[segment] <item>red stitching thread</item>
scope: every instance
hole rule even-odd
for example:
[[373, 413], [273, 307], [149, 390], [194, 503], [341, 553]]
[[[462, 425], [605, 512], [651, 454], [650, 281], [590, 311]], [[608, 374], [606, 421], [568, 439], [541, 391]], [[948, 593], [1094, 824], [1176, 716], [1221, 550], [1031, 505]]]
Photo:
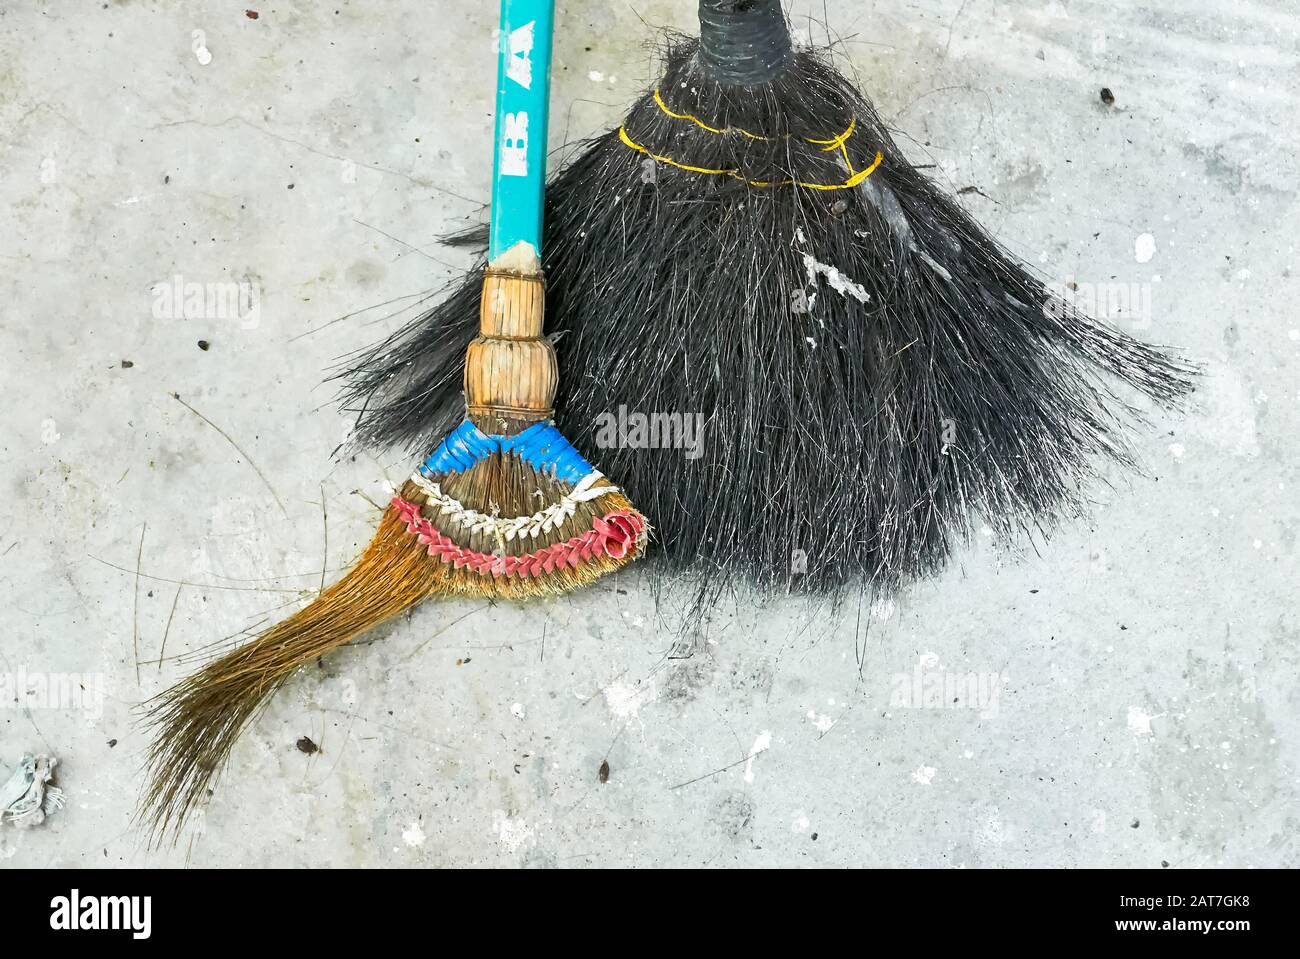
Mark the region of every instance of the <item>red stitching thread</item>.
[[501, 556], [470, 550], [459, 546], [424, 518], [418, 505], [397, 496], [391, 502], [411, 534], [416, 536], [421, 545], [426, 546], [428, 554], [453, 565], [456, 569], [467, 568], [482, 575], [536, 577], [567, 565], [573, 568], [602, 554], [616, 560], [623, 559], [633, 550], [644, 528], [644, 518], [634, 512], [617, 512], [593, 519], [593, 530], [561, 543], [520, 556]]

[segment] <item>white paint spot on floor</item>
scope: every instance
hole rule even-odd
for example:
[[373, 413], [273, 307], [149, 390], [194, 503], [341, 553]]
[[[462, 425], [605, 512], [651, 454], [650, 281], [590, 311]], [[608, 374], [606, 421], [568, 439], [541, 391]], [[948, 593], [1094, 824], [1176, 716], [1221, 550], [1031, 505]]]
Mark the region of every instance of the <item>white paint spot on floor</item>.
[[1258, 404], [1253, 401], [1248, 384], [1228, 367], [1218, 366], [1208, 373], [1198, 386], [1198, 404], [1205, 410], [1205, 416], [1190, 419], [1184, 428], [1235, 456], [1258, 458], [1261, 452], [1257, 434]]
[[604, 74], [600, 71], [596, 70], [591, 70], [588, 74], [588, 79], [593, 82], [599, 83], [605, 80]]
[[995, 807], [978, 827], [975, 836], [976, 843], [981, 846], [1001, 846], [1007, 841], [1007, 830], [1000, 818], [1000, 812]]
[[496, 834], [498, 842], [510, 852], [514, 852], [531, 839], [534, 831], [522, 817], [512, 819], [501, 810], [495, 810], [493, 830]]
[[525, 709], [521, 703], [515, 702], [510, 708], [511, 714], [516, 718], [521, 720], [525, 718]]
[[1135, 254], [1137, 262], [1143, 264], [1148, 263], [1154, 258], [1156, 251], [1156, 241], [1153, 235], [1149, 233], [1143, 233], [1136, 238], [1135, 245]]
[[637, 719], [642, 708], [657, 699], [657, 690], [654, 684], [641, 685], [630, 683], [614, 682], [603, 690], [606, 705], [615, 719], [625, 722]]
[[912, 773], [912, 781], [921, 785], [927, 786], [931, 785], [937, 773], [937, 768], [929, 766], [921, 766]]
[[1169, 451], [1175, 459], [1181, 460], [1184, 456], [1186, 451], [1184, 444], [1179, 443], [1175, 443], [1168, 446]]
[[885, 621], [891, 618], [894, 614], [896, 607], [892, 599], [883, 598], [874, 602], [871, 608], [871, 613], [872, 617], [879, 621]]
[[797, 833], [807, 832], [810, 827], [810, 820], [802, 810], [794, 814], [792, 825], [792, 832]]
[[212, 59], [212, 55], [210, 51], [206, 46], [206, 35], [204, 31], [199, 29], [194, 29], [191, 34], [192, 40], [192, 50], [199, 64], [205, 66], [209, 64]]
[[402, 836], [403, 840], [408, 847], [416, 848], [423, 845], [426, 840], [426, 836], [419, 822], [413, 822], [403, 831]]
[[1300, 329], [1293, 329], [1288, 332], [1288, 338], [1293, 342], [1300, 342]]
[[809, 708], [806, 714], [806, 717], [820, 733], [826, 733], [835, 725], [835, 721], [827, 715], [817, 713], [815, 709]]
[[745, 783], [754, 783], [753, 763], [755, 758], [760, 754], [770, 749], [772, 741], [772, 732], [764, 730], [758, 735], [752, 747], [747, 761], [745, 765], [744, 778]]
[[1135, 737], [1150, 737], [1154, 735], [1151, 721], [1160, 717], [1149, 714], [1139, 707], [1131, 705], [1128, 710], [1127, 723], [1129, 729]]

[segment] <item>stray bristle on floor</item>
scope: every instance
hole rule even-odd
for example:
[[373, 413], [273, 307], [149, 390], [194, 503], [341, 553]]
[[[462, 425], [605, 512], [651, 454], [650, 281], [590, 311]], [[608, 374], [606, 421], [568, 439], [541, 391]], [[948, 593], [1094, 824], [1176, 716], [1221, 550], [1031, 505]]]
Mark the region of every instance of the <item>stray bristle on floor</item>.
[[550, 442], [549, 455], [535, 456], [535, 449], [503, 450], [467, 423], [456, 434], [490, 448], [470, 465], [455, 461], [458, 446], [444, 456], [434, 455], [404, 484], [385, 511], [377, 533], [355, 566], [302, 610], [244, 646], [214, 661], [149, 703], [147, 721], [155, 735], [148, 757], [149, 783], [142, 802], [141, 819], [157, 838], [172, 837], [205, 797], [244, 728], [295, 670], [428, 598], [446, 596], [520, 600], [568, 593], [615, 571], [641, 555], [651, 530], [619, 489], [577, 457], [548, 425], [530, 430]]

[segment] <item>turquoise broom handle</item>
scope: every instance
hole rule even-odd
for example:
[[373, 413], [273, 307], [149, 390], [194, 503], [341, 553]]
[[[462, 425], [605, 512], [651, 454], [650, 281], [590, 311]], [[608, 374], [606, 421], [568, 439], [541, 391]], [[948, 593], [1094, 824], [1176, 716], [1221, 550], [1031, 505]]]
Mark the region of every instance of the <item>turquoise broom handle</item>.
[[500, 42], [489, 257], [489, 263], [521, 242], [529, 243], [540, 258], [544, 205], [551, 54], [555, 0], [501, 0]]

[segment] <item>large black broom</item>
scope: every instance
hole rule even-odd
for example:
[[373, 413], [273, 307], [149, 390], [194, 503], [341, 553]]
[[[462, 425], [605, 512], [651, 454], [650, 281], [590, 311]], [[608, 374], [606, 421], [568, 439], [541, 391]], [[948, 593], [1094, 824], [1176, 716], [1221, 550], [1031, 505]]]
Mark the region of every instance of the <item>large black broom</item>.
[[[594, 140], [547, 189], [547, 320], [565, 368], [582, 372], [562, 385], [559, 424], [580, 448], [608, 447], [611, 416], [622, 427], [639, 415], [703, 423], [688, 454], [645, 450], [639, 437], [621, 436], [601, 454], [647, 513], [660, 518], [660, 564], [699, 575], [705, 597], [722, 584], [740, 580], [764, 591], [790, 584], [829, 594], [854, 581], [884, 593], [943, 564], [954, 545], [983, 523], [1003, 535], [1048, 528], [1085, 507], [1087, 482], [1106, 459], [1133, 466], [1122, 433], [1141, 418], [1141, 396], [1167, 404], [1190, 390], [1192, 367], [1084, 315], [1056, 297], [902, 154], [872, 106], [817, 50], [794, 50], [779, 0], [700, 0], [701, 39], [669, 41], [664, 76], [634, 106], [622, 127]], [[344, 397], [358, 410], [359, 441], [425, 450], [460, 413], [460, 356], [476, 330], [481, 278], [471, 274], [444, 301], [350, 365]]]

